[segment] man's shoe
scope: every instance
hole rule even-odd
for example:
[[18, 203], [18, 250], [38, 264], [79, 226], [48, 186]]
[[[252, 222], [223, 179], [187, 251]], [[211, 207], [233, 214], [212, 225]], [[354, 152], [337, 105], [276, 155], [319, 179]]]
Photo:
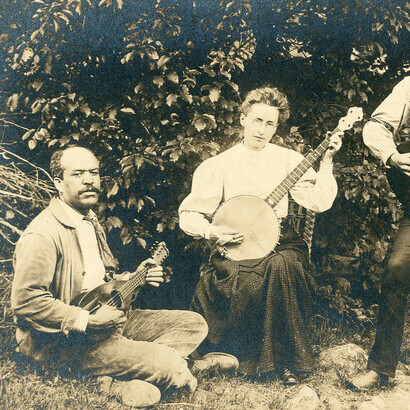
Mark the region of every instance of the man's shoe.
[[360, 391], [366, 391], [371, 389], [377, 387], [387, 384], [388, 380], [388, 376], [379, 373], [373, 370], [368, 370], [356, 376], [351, 380], [347, 382], [347, 386], [353, 390]]
[[239, 363], [238, 359], [234, 356], [225, 353], [217, 352], [213, 352], [207, 354], [200, 359], [192, 360], [192, 366], [190, 367], [191, 373], [195, 376], [204, 376], [214, 372], [221, 373], [232, 373], [236, 371], [239, 367]]
[[157, 404], [161, 398], [160, 390], [156, 386], [144, 381], [135, 379], [127, 381], [125, 381], [114, 379], [108, 376], [98, 377], [98, 379], [100, 390], [105, 393], [115, 396], [125, 405], [135, 407], [148, 407]]

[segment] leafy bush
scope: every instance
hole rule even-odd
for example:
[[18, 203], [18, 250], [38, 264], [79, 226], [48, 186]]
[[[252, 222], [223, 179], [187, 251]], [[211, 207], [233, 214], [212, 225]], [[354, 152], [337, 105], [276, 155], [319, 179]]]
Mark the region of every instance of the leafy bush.
[[[240, 138], [237, 110], [241, 95], [250, 88], [267, 83], [278, 86], [289, 96], [292, 112], [289, 124], [281, 129], [277, 140], [302, 152], [316, 146], [327, 130], [332, 130], [351, 104], [363, 106], [367, 117], [403, 74], [409, 63], [407, 50], [409, 27], [408, 3], [400, 0], [387, 3], [363, 4], [356, 2], [303, 2], [243, 0], [237, 1], [190, 1], [160, 0], [154, 3], [138, 0], [66, 0], [44, 1], [13, 0], [8, 8], [1, 11], [0, 46], [5, 68], [0, 75], [5, 92], [3, 119], [24, 125], [25, 133], [7, 132], [6, 142], [15, 144], [16, 153], [29, 146], [28, 160], [44, 167], [55, 148], [74, 142], [92, 148], [101, 159], [105, 192], [99, 209], [117, 254], [124, 264], [130, 263], [130, 252], [140, 257], [153, 239], [167, 239], [174, 257], [169, 260], [175, 269], [173, 303], [179, 304], [178, 288], [186, 289], [185, 305], [196, 280], [204, 247], [188, 238], [178, 229], [177, 207], [189, 191], [193, 170], [205, 159], [225, 149]], [[378, 164], [371, 162], [361, 140], [361, 127], [356, 126], [345, 139], [345, 145], [337, 157], [340, 194], [333, 208], [318, 218], [313, 254], [325, 300], [339, 311], [369, 308], [373, 302], [400, 212]], [[354, 258], [355, 273], [335, 272], [350, 282], [351, 296], [347, 285], [339, 287], [329, 255]]]

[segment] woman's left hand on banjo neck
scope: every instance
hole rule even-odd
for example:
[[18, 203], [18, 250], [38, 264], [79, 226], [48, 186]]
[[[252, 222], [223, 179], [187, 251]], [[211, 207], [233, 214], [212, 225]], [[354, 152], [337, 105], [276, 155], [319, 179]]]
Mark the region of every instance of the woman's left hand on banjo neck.
[[343, 136], [343, 132], [342, 131], [338, 133], [336, 133], [330, 137], [329, 141], [329, 145], [322, 158], [322, 162], [327, 163], [332, 163], [334, 155], [339, 151], [342, 145], [342, 141], [341, 137]]

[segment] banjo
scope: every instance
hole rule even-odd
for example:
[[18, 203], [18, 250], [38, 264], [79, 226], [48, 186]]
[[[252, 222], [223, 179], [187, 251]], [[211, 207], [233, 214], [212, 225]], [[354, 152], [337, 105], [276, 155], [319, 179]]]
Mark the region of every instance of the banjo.
[[214, 215], [212, 221], [212, 226], [226, 226], [239, 232], [244, 236], [241, 244], [234, 244], [216, 245], [219, 252], [228, 259], [235, 261], [261, 258], [266, 256], [274, 250], [279, 241], [281, 228], [279, 219], [273, 210], [280, 201], [323, 153], [328, 149], [330, 137], [336, 133], [350, 129], [355, 122], [362, 120], [363, 116], [362, 107], [351, 107], [346, 116], [340, 119], [338, 125], [324, 140], [317, 148], [308, 154], [304, 158], [274, 190], [268, 197], [264, 199], [251, 195], [239, 195], [231, 198], [219, 206]]

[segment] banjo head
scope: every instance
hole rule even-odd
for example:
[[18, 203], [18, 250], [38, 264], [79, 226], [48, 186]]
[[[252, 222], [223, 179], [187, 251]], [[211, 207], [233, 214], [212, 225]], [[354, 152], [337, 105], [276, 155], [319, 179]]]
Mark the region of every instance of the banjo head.
[[223, 203], [217, 210], [214, 215], [212, 222], [212, 226], [226, 226], [243, 234], [244, 240], [239, 244], [226, 244], [221, 247], [227, 250], [224, 256], [229, 259], [237, 261], [241, 260], [262, 258], [267, 255], [274, 249], [278, 242], [280, 234], [280, 223], [273, 209], [262, 199], [258, 197], [250, 195], [241, 195], [230, 199]]

